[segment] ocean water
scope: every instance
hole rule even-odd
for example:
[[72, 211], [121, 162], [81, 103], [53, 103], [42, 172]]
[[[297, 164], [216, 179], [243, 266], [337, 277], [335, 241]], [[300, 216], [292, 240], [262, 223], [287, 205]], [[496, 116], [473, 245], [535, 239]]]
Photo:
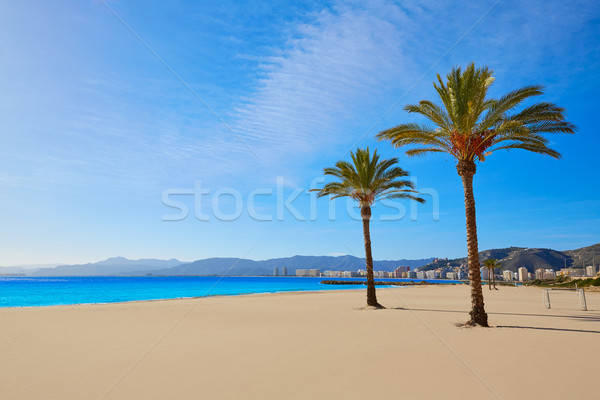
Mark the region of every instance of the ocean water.
[[[128, 301], [166, 299], [220, 295], [229, 295], [282, 292], [357, 289], [366, 288], [359, 285], [326, 285], [319, 282], [330, 278], [282, 277], [119, 277], [0, 277], [0, 307], [21, 307], [124, 302]], [[410, 279], [394, 279], [394, 281], [414, 281]], [[454, 281], [443, 280], [438, 282], [453, 283]], [[360, 280], [357, 278], [349, 278], [345, 280]], [[344, 278], [331, 278], [336, 280], [344, 280]]]

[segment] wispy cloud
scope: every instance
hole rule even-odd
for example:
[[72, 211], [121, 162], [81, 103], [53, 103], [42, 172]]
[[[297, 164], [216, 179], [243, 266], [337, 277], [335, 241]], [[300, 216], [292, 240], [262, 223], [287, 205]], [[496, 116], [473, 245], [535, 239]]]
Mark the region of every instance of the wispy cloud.
[[355, 121], [363, 112], [364, 102], [383, 91], [391, 81], [398, 85], [411, 77], [406, 71], [414, 68], [401, 43], [411, 22], [405, 11], [392, 4], [379, 2], [361, 6], [340, 6], [332, 10], [326, 9], [316, 14], [313, 21], [297, 27], [282, 49], [274, 50], [274, 55], [262, 59], [259, 68], [259, 78], [256, 82], [255, 90], [235, 107], [233, 128], [269, 158], [288, 157], [290, 151], [299, 154], [313, 151], [316, 139], [322, 147], [335, 141], [347, 134], [343, 130], [349, 121]]

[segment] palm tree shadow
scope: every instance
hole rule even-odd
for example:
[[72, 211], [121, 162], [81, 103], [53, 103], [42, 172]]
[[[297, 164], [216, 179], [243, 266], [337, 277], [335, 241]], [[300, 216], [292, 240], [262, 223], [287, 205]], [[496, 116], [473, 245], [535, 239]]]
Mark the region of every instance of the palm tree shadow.
[[[600, 313], [588, 312], [588, 315], [567, 315], [545, 314], [519, 313], [497, 312], [488, 312], [489, 315], [508, 315], [515, 316], [538, 317], [544, 317], [557, 318], [570, 319], [578, 321], [595, 322], [600, 322]], [[390, 307], [387, 309], [394, 310], [429, 312], [440, 312], [451, 313], [468, 314], [468, 311], [435, 309], [418, 308], [402, 307]], [[600, 333], [600, 331], [576, 330], [553, 328], [549, 328], [510, 326], [496, 326], [496, 327], [540, 329], [557, 330], [561, 330], [577, 332]]]
[[541, 330], [554, 331], [572, 332], [585, 333], [593, 333], [600, 334], [600, 331], [590, 330], [575, 329], [559, 328], [539, 327], [523, 326], [501, 325], [497, 325], [496, 328], [500, 328], [523, 329]]

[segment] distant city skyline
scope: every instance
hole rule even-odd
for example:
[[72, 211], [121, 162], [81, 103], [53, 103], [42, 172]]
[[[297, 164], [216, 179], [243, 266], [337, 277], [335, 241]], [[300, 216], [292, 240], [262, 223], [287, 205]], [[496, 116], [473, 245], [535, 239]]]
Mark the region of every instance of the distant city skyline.
[[432, 84], [437, 73], [443, 76], [455, 65], [488, 65], [496, 71], [492, 97], [531, 83], [543, 84], [547, 92], [536, 100], [554, 102], [567, 110], [567, 119], [579, 128], [578, 134], [550, 136], [552, 147], [563, 154], [561, 161], [517, 151], [494, 154], [480, 165], [474, 178], [480, 249], [520, 246], [567, 250], [600, 243], [600, 192], [596, 151], [600, 146], [595, 119], [600, 80], [600, 3], [585, 1], [502, 1], [466, 2], [460, 6], [439, 1], [409, 4], [385, 0], [361, 2], [249, 2], [73, 2], [3, 2], [0, 6], [0, 36], [3, 41], [0, 108], [2, 146], [0, 150], [0, 265], [89, 263], [113, 257], [195, 260], [213, 257], [237, 257], [258, 260], [297, 255], [349, 255], [365, 257], [361, 227], [343, 201], [316, 200], [308, 191], [322, 176], [322, 169], [347, 156], [357, 146], [377, 148], [383, 157], [397, 157], [429, 202], [412, 208], [406, 201], [376, 206], [371, 230], [375, 260], [466, 256], [463, 193], [452, 159], [445, 157], [410, 158], [374, 138], [376, 133], [402, 122], [418, 121], [403, 111], [403, 106], [423, 99], [436, 100]]

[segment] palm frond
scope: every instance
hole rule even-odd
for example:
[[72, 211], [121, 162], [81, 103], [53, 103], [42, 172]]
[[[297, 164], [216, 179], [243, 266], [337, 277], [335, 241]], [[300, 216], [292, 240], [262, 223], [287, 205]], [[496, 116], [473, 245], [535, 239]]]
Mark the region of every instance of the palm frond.
[[540, 145], [529, 143], [519, 142], [515, 142], [506, 144], [490, 149], [491, 152], [501, 150], [519, 149], [526, 150], [536, 153], [540, 154], [547, 155], [556, 159], [562, 158], [562, 155], [558, 152], [544, 145]]
[[426, 148], [419, 148], [407, 150], [406, 153], [409, 156], [422, 156], [426, 154], [426, 153], [443, 152], [447, 152], [442, 149], [434, 147], [430, 147]]

